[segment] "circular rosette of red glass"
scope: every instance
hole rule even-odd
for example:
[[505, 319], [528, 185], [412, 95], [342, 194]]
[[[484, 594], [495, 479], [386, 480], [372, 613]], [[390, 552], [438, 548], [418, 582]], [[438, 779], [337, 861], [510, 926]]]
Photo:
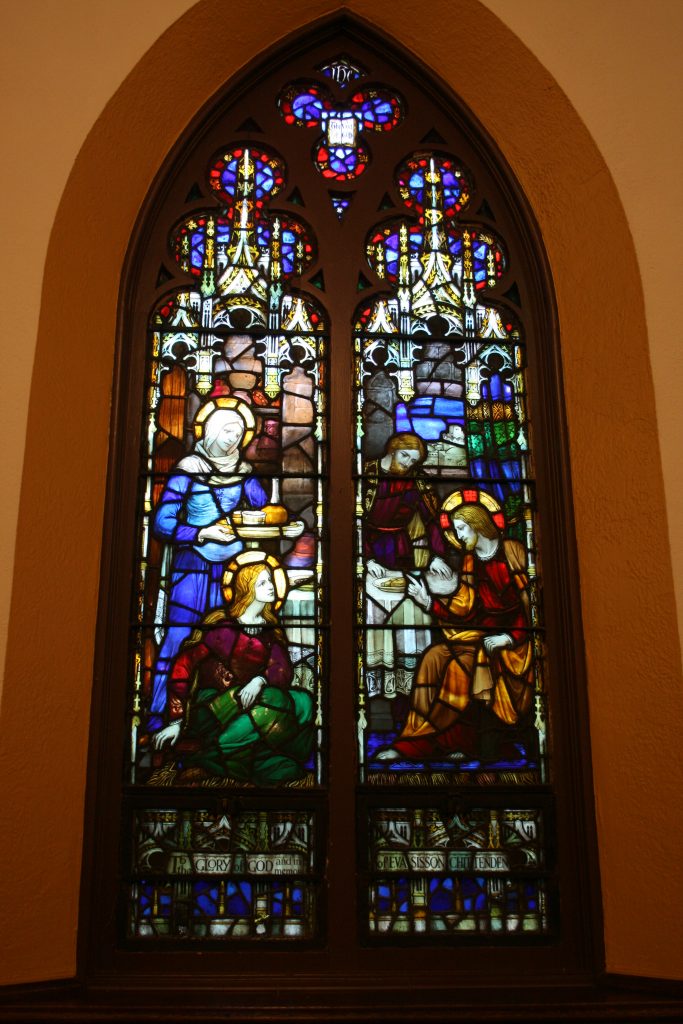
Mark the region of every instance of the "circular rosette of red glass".
[[449, 220], [462, 210], [469, 202], [473, 187], [473, 177], [453, 155], [429, 151], [415, 153], [400, 164], [396, 173], [396, 184], [403, 200], [407, 206], [422, 215], [427, 205], [433, 205], [435, 201], [441, 206], [444, 216]]
[[404, 103], [396, 93], [384, 88], [368, 87], [353, 94], [350, 101], [350, 108], [357, 117], [361, 128], [368, 131], [385, 132], [393, 130], [403, 119]]
[[266, 203], [283, 189], [286, 179], [285, 163], [281, 157], [264, 147], [250, 144], [238, 144], [222, 151], [211, 160], [209, 172], [209, 182], [212, 189], [225, 205], [229, 218], [234, 218], [234, 210], [239, 210], [239, 217], [250, 216], [257, 221]]
[[314, 160], [317, 168], [324, 178], [331, 181], [342, 182], [357, 179], [365, 170], [369, 161], [369, 154], [367, 149], [361, 142], [353, 145], [331, 145], [324, 139], [314, 150]]
[[314, 127], [322, 125], [326, 115], [333, 107], [333, 100], [330, 92], [323, 86], [314, 82], [300, 82], [292, 82], [283, 88], [278, 100], [278, 106], [281, 114], [287, 124], [299, 127]]

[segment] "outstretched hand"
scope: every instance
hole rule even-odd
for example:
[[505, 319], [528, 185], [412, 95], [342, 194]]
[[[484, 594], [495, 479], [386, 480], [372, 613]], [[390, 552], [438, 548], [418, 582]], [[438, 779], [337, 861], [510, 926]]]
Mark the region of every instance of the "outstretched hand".
[[171, 747], [175, 745], [179, 738], [182, 726], [182, 720], [178, 719], [160, 730], [152, 736], [152, 742], [155, 749], [160, 750], [168, 743]]
[[387, 576], [387, 569], [371, 558], [367, 563], [367, 570], [369, 575], [374, 579], [380, 579]]
[[427, 612], [431, 606], [431, 597], [423, 580], [408, 576], [407, 583], [408, 596], [418, 605]]

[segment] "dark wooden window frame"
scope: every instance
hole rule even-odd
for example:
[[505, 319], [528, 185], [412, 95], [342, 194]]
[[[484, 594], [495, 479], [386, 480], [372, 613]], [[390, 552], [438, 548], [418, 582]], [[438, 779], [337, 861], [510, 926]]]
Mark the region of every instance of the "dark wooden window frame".
[[[326, 19], [266, 51], [201, 110], [164, 162], [140, 214], [123, 271], [112, 416], [112, 443], [102, 556], [101, 605], [96, 652], [77, 981], [59, 986], [20, 988], [6, 1002], [7, 1019], [46, 1019], [189, 1020], [236, 1019], [462, 1020], [601, 1019], [672, 1019], [680, 1009], [680, 991], [646, 992], [604, 977], [601, 911], [588, 734], [588, 715], [566, 426], [563, 411], [559, 332], [549, 268], [533, 213], [496, 145], [458, 98], [429, 70], [362, 20], [348, 15]], [[330, 410], [330, 579], [347, 579], [353, 551], [351, 456], [353, 440], [349, 403], [352, 381], [351, 313], [357, 300], [356, 283], [360, 271], [382, 291], [363, 259], [363, 237], [378, 221], [405, 213], [391, 183], [391, 171], [433, 127], [476, 177], [479, 195], [495, 205], [495, 227], [508, 245], [511, 271], [494, 299], [514, 305], [499, 295], [515, 281], [519, 289], [529, 354], [528, 378], [545, 591], [544, 600], [550, 667], [553, 780], [561, 899], [559, 931], [550, 940], [505, 944], [458, 941], [381, 947], [361, 941], [356, 900], [356, 857], [352, 837], [364, 797], [376, 802], [379, 792], [355, 786], [354, 731], [352, 586], [332, 588], [330, 664], [329, 885], [325, 942], [289, 948], [228, 943], [220, 950], [133, 948], [121, 943], [115, 900], [121, 866], [118, 848], [124, 734], [131, 570], [134, 561], [136, 496], [148, 318], [153, 302], [174, 285], [157, 286], [159, 266], [171, 267], [165, 244], [173, 215], [194, 208], [184, 200], [195, 180], [203, 186], [208, 158], [224, 144], [251, 137], [238, 128], [249, 116], [263, 122], [264, 133], [250, 138], [290, 155], [289, 187], [305, 184], [306, 208], [291, 207], [314, 225], [321, 258], [305, 278], [324, 265], [325, 294], [305, 282], [299, 287], [326, 305], [332, 325], [333, 386]], [[347, 52], [371, 66], [368, 81], [381, 81], [401, 91], [418, 132], [398, 131], [369, 139], [373, 163], [355, 187], [352, 205], [341, 227], [309, 159], [315, 133], [287, 127], [274, 110], [275, 82], [314, 77], [313, 68], [325, 58]], [[379, 171], [396, 208], [377, 210]], [[471, 219], [487, 224], [474, 202]]]

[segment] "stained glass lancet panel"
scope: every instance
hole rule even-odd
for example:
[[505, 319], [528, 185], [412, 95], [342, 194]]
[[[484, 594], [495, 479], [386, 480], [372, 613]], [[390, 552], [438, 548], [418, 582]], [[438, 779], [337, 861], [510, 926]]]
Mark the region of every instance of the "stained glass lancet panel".
[[[405, 216], [380, 223], [367, 237], [366, 260], [387, 291], [359, 308], [355, 323], [357, 438], [356, 488], [359, 783], [387, 789], [387, 800], [359, 827], [367, 829], [367, 926], [373, 936], [540, 933], [548, 930], [544, 814], [523, 792], [548, 781], [544, 672], [544, 645], [526, 387], [526, 351], [523, 328], [508, 307], [491, 297], [510, 263], [505, 240], [471, 214], [475, 184], [471, 172], [451, 153], [427, 150], [411, 153], [397, 168], [394, 184], [407, 209]], [[519, 789], [520, 798], [501, 797], [489, 810], [468, 803], [469, 813], [444, 813], [442, 793], [485, 787], [491, 792]], [[435, 795], [410, 810], [389, 797], [394, 787], [432, 788]]]
[[[129, 717], [130, 753], [126, 893], [128, 937], [134, 940], [308, 939], [316, 933], [318, 893], [322, 867], [319, 804], [300, 795], [323, 784], [324, 668], [327, 622], [323, 521], [326, 483], [326, 375], [327, 314], [320, 304], [296, 289], [296, 281], [316, 257], [316, 238], [305, 220], [277, 210], [276, 198], [286, 185], [287, 169], [281, 156], [265, 147], [234, 143], [212, 158], [207, 176], [211, 201], [169, 225], [169, 249], [184, 282], [165, 295], [150, 313], [136, 608]], [[229, 798], [242, 790], [252, 798], [252, 810], [233, 807]]]

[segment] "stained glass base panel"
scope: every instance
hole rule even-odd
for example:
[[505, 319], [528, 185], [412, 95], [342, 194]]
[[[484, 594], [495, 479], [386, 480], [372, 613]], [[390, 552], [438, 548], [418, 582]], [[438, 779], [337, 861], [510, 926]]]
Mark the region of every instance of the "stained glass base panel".
[[133, 812], [132, 874], [128, 892], [128, 936], [133, 939], [271, 939], [292, 940], [313, 938], [317, 893], [314, 815], [308, 811], [248, 811], [237, 813], [207, 810], [147, 809]]
[[546, 932], [545, 889], [542, 882], [469, 875], [417, 876], [380, 880], [370, 887], [369, 932], [379, 935], [432, 935], [452, 933], [472, 933], [493, 935]]
[[455, 813], [433, 808], [372, 809], [369, 814], [372, 842], [369, 859], [371, 878], [368, 895], [368, 929], [371, 935], [424, 936], [454, 933], [484, 933], [492, 937], [524, 933], [542, 935], [549, 931], [548, 901], [543, 848], [543, 813], [537, 809], [476, 808]]

